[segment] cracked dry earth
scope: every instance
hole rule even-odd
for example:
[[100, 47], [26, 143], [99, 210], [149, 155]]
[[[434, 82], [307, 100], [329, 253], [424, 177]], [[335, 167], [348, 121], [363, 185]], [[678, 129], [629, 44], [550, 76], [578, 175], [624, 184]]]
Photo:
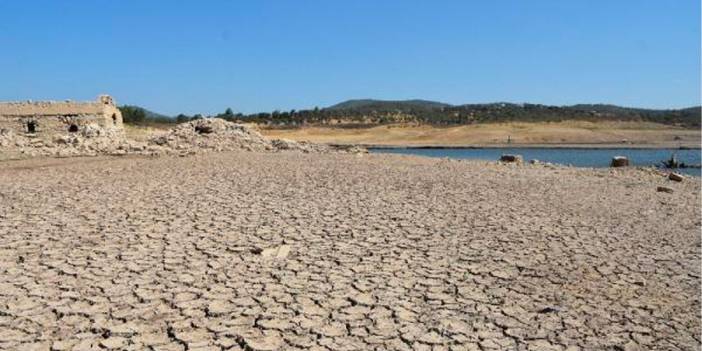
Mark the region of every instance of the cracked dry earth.
[[[700, 348], [700, 202], [698, 178], [676, 184], [653, 172], [536, 167], [383, 155], [221, 153], [179, 158], [112, 158], [27, 160], [0, 164], [0, 349], [17, 350], [293, 350], [692, 350]], [[674, 194], [655, 192], [660, 184], [673, 188]]]

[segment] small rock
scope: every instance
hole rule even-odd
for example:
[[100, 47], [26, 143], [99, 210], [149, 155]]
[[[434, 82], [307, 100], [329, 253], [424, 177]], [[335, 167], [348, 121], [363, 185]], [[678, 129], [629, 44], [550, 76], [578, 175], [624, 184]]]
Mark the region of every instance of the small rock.
[[668, 179], [678, 182], [680, 182], [684, 180], [683, 176], [677, 173], [672, 172], [668, 175]]
[[561, 312], [562, 310], [562, 308], [558, 306], [548, 306], [539, 310], [538, 313], [554, 313]]
[[289, 255], [291, 248], [289, 245], [279, 245], [281, 246], [265, 248], [256, 247], [251, 250], [251, 253], [267, 258], [271, 258], [284, 259]]
[[662, 186], [658, 186], [657, 189], [658, 192], [673, 193], [674, 191], [674, 190], [668, 187]]

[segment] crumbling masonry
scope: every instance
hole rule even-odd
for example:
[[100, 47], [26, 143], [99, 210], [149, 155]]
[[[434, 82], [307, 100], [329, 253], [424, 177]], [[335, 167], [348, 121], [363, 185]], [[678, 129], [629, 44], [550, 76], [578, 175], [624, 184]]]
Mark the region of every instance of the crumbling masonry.
[[62, 102], [48, 101], [34, 102], [30, 101], [20, 102], [0, 102], [0, 130], [10, 130], [16, 134], [20, 134], [48, 136], [78, 132], [81, 128], [92, 125], [108, 130], [122, 131], [123, 127], [122, 115], [110, 95], [101, 95], [95, 102], [76, 102], [68, 101]]

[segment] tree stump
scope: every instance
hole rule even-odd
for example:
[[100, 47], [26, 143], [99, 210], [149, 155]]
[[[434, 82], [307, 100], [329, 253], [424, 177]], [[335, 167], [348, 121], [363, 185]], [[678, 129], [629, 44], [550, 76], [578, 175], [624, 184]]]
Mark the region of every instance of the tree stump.
[[613, 167], [624, 167], [629, 166], [629, 160], [627, 157], [623, 156], [615, 156], [614, 158], [613, 156], [610, 166]]
[[500, 158], [501, 162], [521, 164], [523, 161], [523, 159], [521, 155], [520, 155], [503, 154]]
[[683, 176], [677, 173], [671, 172], [668, 177], [670, 180], [674, 181], [679, 182], [683, 181]]

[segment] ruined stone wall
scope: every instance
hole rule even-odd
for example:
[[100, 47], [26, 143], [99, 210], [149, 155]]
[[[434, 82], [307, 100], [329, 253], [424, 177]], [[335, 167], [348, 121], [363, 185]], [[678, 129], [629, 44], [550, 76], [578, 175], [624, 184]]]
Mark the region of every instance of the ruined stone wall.
[[29, 101], [23, 102], [10, 102], [0, 103], [0, 129], [10, 129], [17, 133], [26, 133], [51, 134], [73, 132], [78, 128], [91, 124], [108, 129], [123, 129], [123, 122], [121, 113], [114, 103], [111, 97], [102, 94], [95, 102], [73, 102], [69, 101], [61, 102], [49, 101], [33, 102]]

